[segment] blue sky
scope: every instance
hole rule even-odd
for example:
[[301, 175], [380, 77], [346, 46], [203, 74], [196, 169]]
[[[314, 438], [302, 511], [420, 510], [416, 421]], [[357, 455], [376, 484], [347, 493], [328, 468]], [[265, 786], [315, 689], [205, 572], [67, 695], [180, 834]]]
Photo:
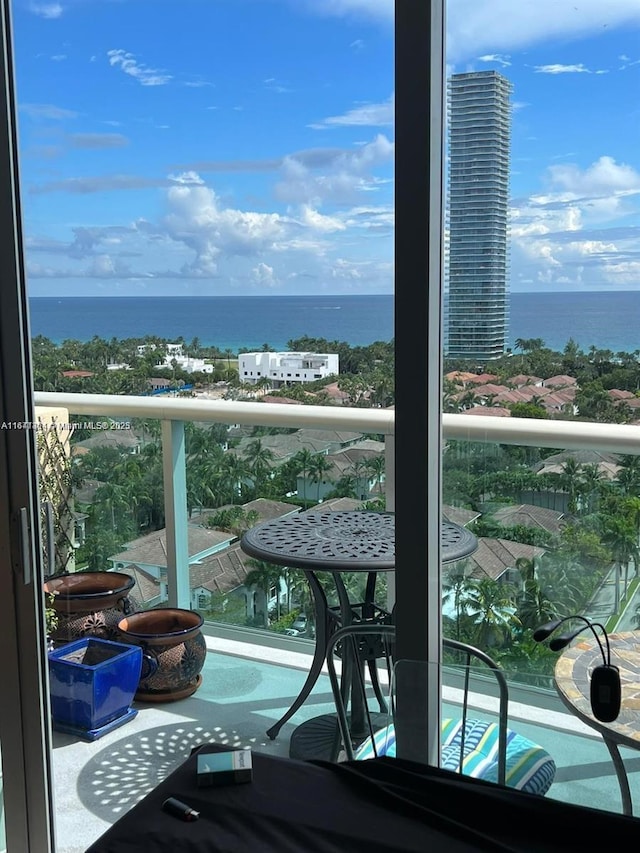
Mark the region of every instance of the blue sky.
[[[29, 289], [32, 295], [193, 295], [312, 293], [391, 293], [393, 288], [393, 1], [387, 0], [13, 0], [24, 219]], [[563, 0], [449, 0], [447, 63], [450, 72], [496, 68], [513, 81], [512, 202], [512, 291], [636, 289], [640, 287], [640, 5], [636, 0]]]

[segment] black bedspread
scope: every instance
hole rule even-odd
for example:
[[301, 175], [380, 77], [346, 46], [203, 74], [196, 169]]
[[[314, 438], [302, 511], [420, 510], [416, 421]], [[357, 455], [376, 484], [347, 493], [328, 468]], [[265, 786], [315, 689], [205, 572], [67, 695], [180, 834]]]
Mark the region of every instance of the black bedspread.
[[[340, 764], [297, 761], [255, 753], [253, 782], [219, 788], [197, 788], [195, 774], [196, 758], [192, 756], [93, 844], [86, 853], [261, 853], [426, 853], [437, 851], [460, 853], [474, 850], [535, 851], [541, 853], [592, 849], [597, 838], [606, 838], [615, 849], [633, 849], [640, 840], [640, 820], [570, 805], [514, 791], [406, 761], [384, 758]], [[202, 814], [197, 822], [187, 823], [162, 812], [161, 804], [170, 795], [180, 799]], [[200, 750], [217, 751], [215, 746], [204, 746]]]

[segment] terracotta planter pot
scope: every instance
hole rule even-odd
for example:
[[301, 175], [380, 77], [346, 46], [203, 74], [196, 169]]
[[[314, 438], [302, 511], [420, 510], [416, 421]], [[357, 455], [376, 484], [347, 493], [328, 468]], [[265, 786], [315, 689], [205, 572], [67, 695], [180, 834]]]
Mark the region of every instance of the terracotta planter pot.
[[[136, 697], [139, 701], [162, 702], [184, 698], [195, 692], [201, 683], [200, 673], [204, 664], [206, 653], [206, 645], [201, 630], [204, 620], [197, 612], [176, 608], [159, 608], [131, 614], [121, 619], [118, 625], [120, 640], [130, 644], [141, 646], [145, 655], [141, 678]], [[149, 665], [148, 657], [157, 662], [157, 669]]]
[[102, 571], [90, 572], [65, 573], [48, 578], [44, 584], [44, 593], [53, 594], [52, 605], [58, 616], [58, 626], [50, 635], [50, 639], [57, 645], [88, 636], [109, 640], [118, 640], [118, 623], [123, 616], [136, 610], [140, 604], [129, 593], [135, 583], [134, 578], [124, 573]]

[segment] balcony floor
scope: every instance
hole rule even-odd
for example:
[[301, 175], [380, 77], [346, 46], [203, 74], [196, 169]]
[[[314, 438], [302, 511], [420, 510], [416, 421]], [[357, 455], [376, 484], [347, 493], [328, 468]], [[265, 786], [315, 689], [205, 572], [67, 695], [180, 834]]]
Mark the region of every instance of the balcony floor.
[[[54, 731], [54, 764], [57, 853], [81, 853], [115, 821], [154, 787], [200, 743], [213, 741], [286, 757], [289, 738], [295, 727], [305, 720], [334, 709], [328, 678], [322, 675], [305, 705], [273, 742], [264, 732], [290, 706], [304, 680], [310, 658], [305, 652], [288, 651], [207, 637], [209, 650], [203, 673], [203, 683], [197, 693], [188, 699], [160, 705], [138, 704], [138, 717], [91, 744]], [[612, 764], [602, 739], [565, 712], [558, 701], [558, 709], [543, 711], [524, 705], [510, 704], [510, 726], [544, 746], [553, 756], [559, 769], [548, 796], [564, 801], [620, 812], [620, 795]], [[632, 795], [640, 790], [640, 756], [631, 751], [622, 752], [629, 773]], [[455, 713], [454, 707], [445, 702], [442, 714]]]

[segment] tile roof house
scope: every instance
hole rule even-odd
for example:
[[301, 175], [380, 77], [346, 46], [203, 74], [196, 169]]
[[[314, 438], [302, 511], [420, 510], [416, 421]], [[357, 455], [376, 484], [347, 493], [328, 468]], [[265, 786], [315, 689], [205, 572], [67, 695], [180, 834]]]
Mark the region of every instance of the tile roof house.
[[306, 512], [324, 512], [328, 511], [335, 512], [347, 512], [356, 511], [362, 509], [363, 502], [359, 500], [351, 498], [342, 497], [340, 498], [333, 498], [316, 505], [309, 508]]
[[[161, 529], [153, 532], [129, 542], [125, 550], [115, 555], [108, 557], [116, 570], [122, 569], [126, 571], [127, 566], [134, 564], [149, 572], [157, 579], [167, 567], [167, 556], [166, 529]], [[229, 546], [234, 538], [233, 534], [205, 528], [188, 525], [188, 551], [190, 563], [198, 562], [208, 556]]]
[[507, 387], [503, 385], [499, 385], [491, 383], [485, 383], [487, 384], [480, 385], [474, 388], [474, 392], [475, 396], [480, 398], [492, 395], [496, 395], [508, 391]]
[[510, 417], [511, 415], [510, 411], [504, 407], [492, 406], [486, 406], [478, 405], [460, 412], [460, 414], [468, 416], [482, 416], [505, 417]]
[[563, 388], [545, 395], [540, 401], [540, 405], [544, 407], [550, 414], [559, 413], [567, 410], [576, 415], [577, 409], [573, 404], [575, 397], [575, 389], [571, 388]]
[[493, 400], [494, 403], [499, 403], [508, 405], [518, 403], [527, 403], [531, 401], [532, 397], [524, 393], [522, 393], [524, 389], [516, 389], [512, 390], [507, 390], [495, 396]]
[[65, 371], [62, 371], [62, 376], [66, 378], [88, 378], [94, 376], [94, 372], [83, 370], [69, 370]]
[[329, 399], [338, 404], [348, 404], [349, 398], [349, 394], [338, 387], [338, 383], [334, 382], [327, 385], [322, 389], [328, 397]]
[[543, 386], [552, 388], [572, 386], [577, 386], [577, 379], [567, 375], [557, 375], [544, 380], [543, 381]]
[[537, 387], [541, 387], [543, 382], [542, 378], [530, 375], [523, 374], [519, 374], [505, 380], [506, 384], [513, 387], [517, 387], [531, 385]]
[[[362, 439], [362, 434], [358, 432], [303, 428], [293, 433], [260, 436], [260, 440], [263, 447], [269, 449], [273, 454], [275, 463], [284, 462], [293, 457], [301, 451], [306, 449], [313, 454], [328, 454], [352, 445]], [[237, 446], [229, 451], [243, 457], [248, 445], [257, 439], [250, 436], [244, 436]]]
[[469, 372], [457, 371], [452, 371], [447, 373], [444, 378], [450, 381], [455, 383], [464, 385], [471, 380], [475, 380], [477, 375]]
[[496, 375], [485, 373], [481, 374], [472, 376], [474, 377], [468, 379], [469, 384], [474, 384], [481, 385], [493, 382], [499, 378]]
[[455, 507], [450, 505], [442, 505], [442, 513], [443, 519], [459, 525], [464, 526], [476, 520], [481, 516], [480, 512], [475, 511], [464, 508]]
[[467, 558], [468, 577], [479, 580], [486, 578], [508, 582], [518, 581], [519, 573], [516, 568], [516, 561], [522, 558], [532, 560], [541, 556], [546, 552], [543, 548], [509, 540], [481, 537], [478, 541], [478, 548], [474, 554]]
[[[243, 586], [247, 574], [252, 570], [251, 558], [242, 551], [238, 543], [220, 553], [214, 554], [197, 563], [189, 565], [189, 573], [191, 594], [193, 599], [205, 592], [211, 594], [229, 592]], [[196, 602], [196, 607], [203, 607], [202, 602]]]
[[384, 442], [366, 439], [327, 455], [327, 460], [332, 466], [327, 471], [321, 483], [314, 481], [312, 475], [307, 472], [306, 478], [299, 474], [297, 480], [297, 490], [298, 496], [303, 495], [310, 496], [317, 500], [321, 500], [334, 490], [336, 482], [344, 476], [351, 476], [355, 478], [354, 488], [361, 501], [366, 500], [383, 492], [384, 472], [382, 472], [379, 482], [377, 475], [366, 469], [366, 464], [376, 457], [384, 457]]
[[72, 453], [75, 455], [82, 455], [95, 448], [110, 447], [116, 448], [120, 450], [126, 450], [130, 453], [135, 454], [140, 453], [141, 439], [132, 429], [106, 429], [98, 431], [88, 439], [77, 442], [72, 446]]
[[559, 533], [563, 525], [564, 513], [556, 510], [529, 504], [516, 505], [503, 507], [493, 513], [492, 518], [497, 522], [505, 526], [523, 526], [531, 528], [544, 530], [555, 535]]
[[290, 398], [270, 395], [263, 395], [260, 399], [261, 402], [268, 403], [272, 403], [286, 405], [300, 405], [299, 401]]
[[616, 401], [616, 405], [623, 405], [633, 410], [640, 409], [640, 398], [633, 396], [633, 397], [620, 400]]
[[[251, 558], [243, 553], [237, 541], [230, 545], [235, 537], [231, 534], [199, 527], [188, 526], [189, 554], [189, 573], [191, 605], [195, 610], [207, 607], [211, 594], [232, 592], [242, 586], [247, 575], [252, 569]], [[135, 579], [134, 595], [144, 607], [154, 606], [168, 599], [166, 544], [166, 530], [161, 530], [132, 541], [126, 550], [109, 558], [116, 570], [132, 575]]]
[[135, 583], [131, 590], [131, 598], [145, 608], [151, 607], [162, 602], [162, 586], [159, 578], [155, 578], [150, 572], [146, 571], [135, 564], [130, 564], [124, 573], [134, 578]]
[[259, 498], [241, 505], [235, 504], [228, 504], [212, 509], [204, 509], [198, 513], [194, 513], [189, 521], [192, 525], [208, 527], [208, 520], [223, 511], [235, 508], [242, 509], [245, 513], [254, 512], [258, 514], [255, 524], [265, 521], [298, 513], [302, 507], [294, 504], [262, 498]]
[[585, 449], [581, 450], [565, 451], [547, 457], [532, 468], [536, 474], [546, 474], [550, 473], [563, 474], [563, 465], [569, 459], [573, 459], [580, 465], [595, 464], [602, 475], [610, 480], [615, 479], [620, 468], [617, 455], [595, 450]]

